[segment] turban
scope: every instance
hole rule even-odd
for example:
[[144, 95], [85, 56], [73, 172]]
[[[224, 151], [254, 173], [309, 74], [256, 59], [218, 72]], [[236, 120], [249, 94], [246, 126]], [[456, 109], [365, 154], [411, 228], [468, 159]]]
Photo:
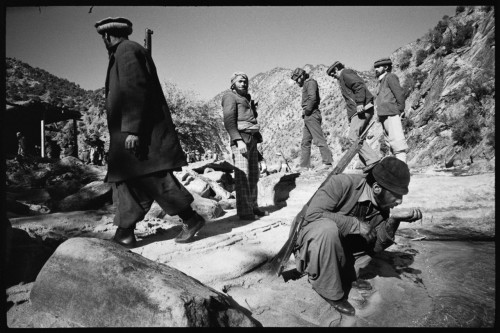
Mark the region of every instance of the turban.
[[407, 164], [400, 160], [392, 156], [390, 156], [383, 159], [373, 167], [372, 174], [376, 182], [384, 188], [390, 191], [400, 195], [406, 195], [408, 192], [408, 187], [410, 180], [410, 172]]
[[95, 23], [96, 28], [98, 33], [102, 35], [103, 34], [108, 31], [119, 31], [123, 33], [128, 36], [132, 33], [132, 25], [131, 21], [125, 18], [121, 17], [113, 18], [109, 17]]
[[231, 81], [231, 89], [239, 76], [240, 76], [247, 80], [248, 82], [248, 77], [245, 73], [237, 71], [232, 74]]

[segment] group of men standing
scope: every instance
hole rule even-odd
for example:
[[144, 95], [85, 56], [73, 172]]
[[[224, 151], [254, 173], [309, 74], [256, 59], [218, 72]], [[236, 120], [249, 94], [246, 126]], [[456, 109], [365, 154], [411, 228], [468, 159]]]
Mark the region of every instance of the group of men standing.
[[[395, 157], [405, 162], [408, 146], [405, 139], [401, 121], [401, 115], [404, 111], [405, 105], [405, 97], [398, 78], [392, 71], [392, 61], [388, 58], [383, 58], [374, 63], [375, 72], [379, 82], [378, 90], [375, 98], [367, 87], [366, 83], [354, 70], [346, 68], [341, 62], [336, 61], [328, 68], [326, 73], [337, 80], [346, 104], [347, 118], [350, 125], [348, 138], [351, 143], [355, 142], [371, 120], [375, 114], [383, 127], [383, 131], [391, 151]], [[304, 121], [303, 134], [301, 145], [300, 166], [302, 171], [306, 171], [310, 166], [310, 159], [311, 143], [314, 142], [319, 148], [324, 164], [316, 170], [329, 169], [332, 164], [332, 155], [321, 127], [322, 119], [319, 108], [320, 96], [317, 82], [302, 68], [298, 68], [293, 71], [291, 78], [302, 88], [302, 117]], [[381, 158], [380, 154], [371, 148], [369, 144], [365, 141], [362, 146], [359, 155], [361, 162], [368, 168], [378, 162]]]
[[[364, 174], [331, 176], [318, 190], [311, 200], [305, 216], [305, 225], [301, 230], [294, 250], [297, 270], [307, 274], [314, 290], [342, 314], [353, 315], [355, 310], [346, 299], [347, 287], [372, 288], [368, 282], [360, 279], [353, 266], [357, 259], [381, 251], [392, 244], [400, 222], [412, 222], [422, 217], [419, 208], [402, 215], [390, 215], [390, 209], [402, 203], [402, 196], [408, 193], [410, 173], [403, 154], [407, 149], [397, 123], [404, 104], [399, 95], [390, 96], [398, 82], [390, 70], [390, 61], [386, 59], [375, 63], [381, 85], [373, 107], [373, 97], [360, 78], [337, 62], [328, 69], [328, 74], [338, 78], [344, 96], [348, 101], [348, 113], [353, 139], [366, 124], [366, 119], [377, 113], [396, 157], [379, 158], [367, 145], [362, 152], [362, 161], [369, 166]], [[110, 140], [106, 181], [111, 183], [118, 202], [114, 223], [118, 227], [112, 241], [128, 248], [136, 247], [134, 232], [136, 224], [143, 219], [155, 200], [168, 215], [178, 215], [183, 221], [182, 229], [175, 239], [177, 243], [191, 242], [198, 231], [205, 225], [205, 220], [190, 207], [194, 198], [172, 173], [187, 165], [186, 155], [182, 148], [150, 53], [137, 43], [127, 39], [132, 32], [132, 24], [127, 18], [105, 18], [94, 25], [101, 36], [108, 52], [109, 60], [105, 86], [106, 110]], [[230, 138], [235, 180], [237, 214], [241, 220], [251, 220], [270, 214], [257, 206], [257, 185], [259, 177], [259, 162], [263, 159], [256, 146], [263, 141], [258, 120], [257, 106], [248, 91], [249, 78], [244, 72], [234, 72], [230, 80], [230, 90], [222, 96], [224, 124]], [[320, 99], [317, 82], [301, 69], [296, 69], [291, 77], [303, 88], [302, 103], [304, 126], [301, 150], [301, 168], [309, 167], [311, 141], [320, 147], [324, 168], [328, 169], [332, 163], [332, 155], [321, 129]]]

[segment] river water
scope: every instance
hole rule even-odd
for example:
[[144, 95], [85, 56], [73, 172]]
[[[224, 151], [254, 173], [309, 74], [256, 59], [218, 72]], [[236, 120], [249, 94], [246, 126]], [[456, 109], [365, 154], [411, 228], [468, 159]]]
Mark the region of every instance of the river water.
[[494, 240], [486, 241], [443, 239], [435, 239], [414, 242], [414, 246], [419, 252], [415, 259], [423, 258], [419, 264], [422, 268], [422, 278], [432, 301], [432, 311], [421, 318], [416, 324], [417, 326], [432, 327], [495, 327], [495, 244]]

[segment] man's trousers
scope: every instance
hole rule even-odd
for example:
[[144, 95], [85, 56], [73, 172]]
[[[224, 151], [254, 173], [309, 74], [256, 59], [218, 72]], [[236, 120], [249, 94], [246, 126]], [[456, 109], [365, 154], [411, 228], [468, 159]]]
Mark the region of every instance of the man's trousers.
[[406, 153], [408, 149], [408, 146], [405, 138], [400, 116], [398, 114], [393, 116], [379, 116], [379, 120], [382, 125], [385, 139], [386, 139], [391, 150], [395, 157], [401, 160], [406, 163]]
[[183, 219], [182, 212], [191, 211], [191, 204], [194, 199], [190, 192], [178, 181], [171, 170], [162, 171], [120, 182], [113, 183], [114, 199], [118, 198], [117, 209], [114, 219], [114, 224], [122, 228], [131, 228], [135, 227], [136, 223], [142, 220], [151, 207], [155, 200], [168, 215], [173, 216], [178, 215]]
[[238, 216], [255, 214], [252, 212], [257, 206], [258, 189], [257, 185], [260, 175], [258, 158], [257, 141], [253, 136], [243, 133], [246, 139], [247, 152], [245, 154], [241, 154], [237, 146], [231, 146], [234, 169], [237, 213]]
[[310, 116], [304, 116], [304, 120], [303, 135], [301, 145], [301, 153], [300, 166], [309, 169], [310, 165], [311, 143], [313, 142], [319, 148], [322, 158], [323, 164], [331, 164], [333, 161], [332, 154], [329, 148], [323, 132], [321, 127], [322, 119], [321, 114], [319, 110], [315, 110]]

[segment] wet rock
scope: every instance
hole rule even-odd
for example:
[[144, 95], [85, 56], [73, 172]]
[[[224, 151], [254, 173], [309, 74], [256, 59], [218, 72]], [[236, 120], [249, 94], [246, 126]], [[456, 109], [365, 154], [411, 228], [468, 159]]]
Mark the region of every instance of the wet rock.
[[61, 244], [42, 269], [33, 286], [30, 297], [33, 307], [36, 311], [49, 313], [84, 327], [204, 327], [237, 326], [252, 327], [259, 326], [258, 322], [250, 316], [248, 311], [225, 295], [174, 268], [154, 262], [109, 241], [89, 238], [73, 238]]
[[112, 200], [112, 192], [111, 185], [107, 183], [103, 183], [102, 181], [95, 181], [88, 184], [76, 193], [69, 196], [60, 201], [57, 206], [60, 211], [72, 211], [89, 209], [99, 207], [105, 203]]

